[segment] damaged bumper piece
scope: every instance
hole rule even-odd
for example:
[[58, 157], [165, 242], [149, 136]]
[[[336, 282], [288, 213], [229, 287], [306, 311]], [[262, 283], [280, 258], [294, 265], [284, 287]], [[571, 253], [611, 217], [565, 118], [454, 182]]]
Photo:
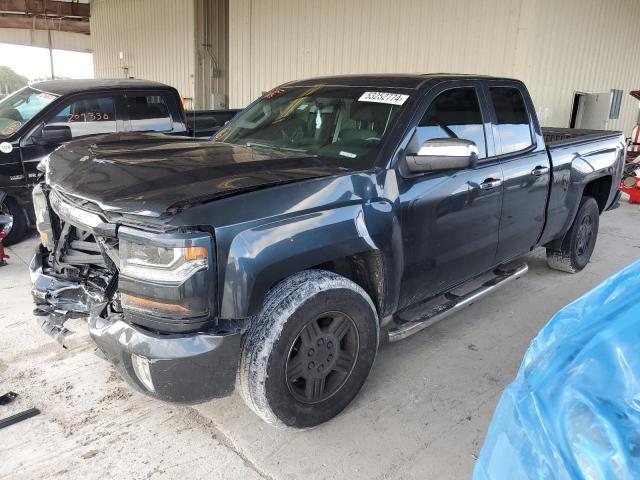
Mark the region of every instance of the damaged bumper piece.
[[[65, 209], [53, 204], [51, 214], [44, 201], [40, 199], [46, 211], [45, 226], [38, 225], [43, 240], [30, 265], [33, 298], [36, 305], [35, 313], [42, 328], [64, 347], [65, 337], [70, 333], [64, 324], [71, 318], [88, 318], [89, 333], [98, 348], [100, 355], [115, 365], [123, 377], [138, 390], [164, 401], [184, 403], [195, 403], [230, 395], [234, 389], [239, 357], [242, 329], [229, 321], [223, 326], [213, 315], [215, 305], [211, 299], [215, 298], [210, 272], [214, 271], [210, 236], [201, 233], [153, 235], [127, 227], [114, 228], [110, 237], [101, 237], [89, 225], [70, 218]], [[170, 277], [170, 281], [164, 282], [152, 276], [161, 274]], [[169, 267], [162, 272], [165, 258]]]
[[240, 334], [217, 335], [204, 333], [189, 335], [158, 335], [138, 329], [117, 318], [106, 318], [91, 316], [89, 322], [90, 334], [105, 358], [115, 365], [127, 381], [144, 392], [166, 401], [184, 403], [195, 403], [231, 394], [234, 388], [240, 344]]
[[103, 294], [98, 291], [89, 291], [85, 285], [56, 276], [43, 273], [42, 252], [37, 252], [32, 259], [30, 266], [30, 272], [32, 284], [32, 294], [36, 308], [33, 313], [38, 317], [40, 326], [47, 334], [51, 336], [62, 346], [66, 348], [64, 343], [65, 337], [71, 332], [63, 325], [69, 318], [89, 316], [92, 308], [102, 310], [106, 305], [107, 301]]
[[36, 314], [42, 329], [64, 347], [64, 340], [69, 332], [64, 323], [70, 318], [87, 316], [90, 334], [104, 358], [116, 366], [122, 376], [134, 387], [147, 394], [165, 401], [184, 403], [195, 403], [230, 395], [234, 389], [239, 353], [241, 336], [239, 332], [219, 333], [166, 334], [148, 331], [124, 321], [124, 316], [117, 314], [101, 315], [109, 301], [101, 293], [89, 290], [86, 286], [43, 273], [41, 255], [35, 254], [30, 266], [33, 285], [32, 293], [37, 306]]

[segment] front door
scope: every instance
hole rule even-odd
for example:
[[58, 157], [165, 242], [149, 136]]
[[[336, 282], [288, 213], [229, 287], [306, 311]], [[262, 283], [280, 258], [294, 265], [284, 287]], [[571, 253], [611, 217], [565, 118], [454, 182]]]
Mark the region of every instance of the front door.
[[57, 126], [68, 126], [71, 131], [72, 138], [80, 138], [92, 135], [114, 133], [121, 130], [119, 118], [117, 116], [118, 96], [107, 94], [93, 94], [75, 97], [58, 108], [46, 117], [45, 121], [27, 135], [23, 141], [21, 149], [22, 159], [28, 182], [32, 183], [38, 173], [36, 169], [37, 165], [43, 158], [54, 150], [59, 145], [40, 145], [35, 140], [41, 133], [44, 125]]
[[403, 235], [404, 267], [401, 289], [400, 309], [444, 291], [491, 268], [494, 262], [498, 241], [498, 234], [503, 192], [501, 166], [487, 159], [493, 154], [492, 144], [487, 144], [485, 132], [486, 115], [480, 107], [477, 85], [472, 82], [463, 86], [447, 89], [431, 95], [431, 101], [416, 129], [419, 145], [429, 138], [460, 138], [473, 141], [479, 149], [479, 163], [473, 168], [448, 172], [429, 173], [411, 178], [399, 178], [400, 220]]

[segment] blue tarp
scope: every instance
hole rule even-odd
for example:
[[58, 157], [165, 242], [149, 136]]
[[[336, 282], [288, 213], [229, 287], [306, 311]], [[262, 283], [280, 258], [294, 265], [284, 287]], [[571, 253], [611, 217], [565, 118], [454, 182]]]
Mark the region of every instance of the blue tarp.
[[473, 480], [552, 479], [640, 479], [640, 260], [613, 276], [557, 313], [539, 333], [527, 351], [516, 378], [505, 390], [497, 407], [473, 474]]

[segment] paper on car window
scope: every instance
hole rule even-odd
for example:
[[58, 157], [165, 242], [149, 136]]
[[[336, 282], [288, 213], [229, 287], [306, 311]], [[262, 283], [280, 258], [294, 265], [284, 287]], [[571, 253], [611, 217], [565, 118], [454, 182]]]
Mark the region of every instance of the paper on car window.
[[357, 101], [381, 103], [396, 105], [402, 105], [409, 97], [409, 95], [386, 92], [382, 92], [366, 91]]
[[45, 92], [41, 92], [41, 93], [37, 95], [38, 98], [45, 101], [51, 101], [55, 99], [56, 97], [56, 96]]

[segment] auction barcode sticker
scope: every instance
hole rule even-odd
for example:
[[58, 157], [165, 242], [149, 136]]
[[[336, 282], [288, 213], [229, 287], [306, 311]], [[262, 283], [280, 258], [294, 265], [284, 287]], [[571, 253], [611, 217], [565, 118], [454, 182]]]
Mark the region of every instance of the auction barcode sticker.
[[359, 101], [369, 102], [390, 104], [395, 105], [402, 105], [409, 97], [409, 95], [386, 92], [371, 92], [369, 91], [364, 93], [358, 100]]

